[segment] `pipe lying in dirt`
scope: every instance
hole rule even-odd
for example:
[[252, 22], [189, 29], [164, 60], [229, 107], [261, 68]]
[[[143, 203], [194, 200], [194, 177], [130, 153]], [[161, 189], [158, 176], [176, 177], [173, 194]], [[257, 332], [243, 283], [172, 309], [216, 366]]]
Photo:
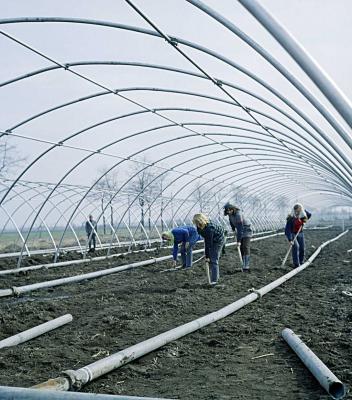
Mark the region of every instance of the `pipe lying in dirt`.
[[291, 348], [298, 356], [304, 364], [333, 399], [342, 399], [346, 393], [346, 389], [342, 382], [338, 379], [304, 342], [290, 329], [286, 328], [282, 332], [282, 336]]
[[148, 397], [141, 397], [118, 395], [97, 394], [91, 393], [82, 393], [66, 392], [50, 390], [40, 390], [23, 388], [15, 387], [10, 387], [0, 386], [0, 398], [3, 400], [71, 400], [169, 400], [167, 399], [160, 399]]
[[[31, 250], [30, 252], [31, 256], [36, 255], [51, 255], [57, 252], [57, 249], [43, 249], [39, 250]], [[5, 253], [0, 253], [0, 259], [7, 258], [12, 258], [20, 256], [22, 252], [13, 252], [11, 253], [7, 252]], [[79, 246], [74, 246], [72, 247], [65, 247], [60, 249], [63, 253], [67, 253], [75, 251], [77, 253], [82, 253]], [[254, 233], [254, 236], [257, 236], [270, 233], [277, 232], [277, 230], [272, 230], [268, 231], [263, 231]], [[112, 247], [113, 248], [117, 248], [131, 245], [131, 241], [127, 242], [120, 242], [120, 244]], [[133, 242], [138, 245], [142, 245], [146, 244], [146, 240], [138, 240]], [[109, 244], [102, 244], [102, 248], [97, 249], [99, 250], [103, 250], [110, 246]], [[112, 254], [103, 258], [116, 257], [122, 253]], [[150, 243], [160, 243], [160, 239], [155, 239], [148, 242]], [[61, 262], [56, 262], [57, 265], [61, 264]], [[232, 238], [233, 236], [231, 235], [227, 238]], [[325, 228], [320, 229], [326, 229]], [[140, 250], [143, 251], [145, 250]]]
[[15, 346], [21, 343], [23, 343], [50, 331], [62, 326], [72, 321], [72, 314], [67, 314], [62, 316], [29, 329], [7, 338], [0, 341], [0, 349], [7, 347]]
[[319, 254], [322, 249], [330, 243], [338, 239], [349, 231], [345, 231], [336, 237], [324, 243], [319, 247], [305, 264], [261, 289], [257, 290], [253, 289], [251, 293], [240, 299], [216, 311], [163, 333], [118, 352], [77, 370], [72, 370], [64, 371], [61, 376], [49, 380], [33, 387], [40, 389], [56, 388], [58, 390], [75, 390], [79, 389], [84, 385], [93, 380], [151, 352], [169, 343], [234, 313], [246, 305], [251, 303], [260, 298], [268, 292], [298, 273], [308, 266]]
[[[84, 274], [42, 282], [27, 285], [18, 287], [14, 287], [7, 289], [0, 289], [0, 297], [6, 297], [14, 295], [17, 296], [23, 293], [30, 292], [36, 290], [63, 285], [71, 283], [80, 282], [86, 280], [93, 279], [112, 274], [142, 266], [150, 265], [171, 259], [173, 255], [163, 256], [164, 257], [155, 258], [143, 261], [125, 265], [102, 270]], [[253, 239], [252, 241], [257, 241], [262, 240], [279, 235], [282, 235], [282, 233], [275, 233], [277, 234], [268, 235]], [[204, 252], [204, 249], [201, 249], [193, 251], [194, 255], [196, 253]], [[234, 242], [227, 244], [229, 246], [234, 245]]]
[[299, 267], [293, 269], [293, 270], [267, 285], [257, 291], [260, 297], [261, 297], [282, 284], [303, 270], [309, 266], [319, 254], [321, 250], [331, 243], [337, 240], [350, 231], [346, 230], [334, 238], [329, 240], [318, 247], [317, 249], [306, 262]]
[[318, 226], [309, 228], [305, 228], [306, 232], [308, 230], [324, 230], [328, 229], [333, 228], [334, 225], [327, 225], [329, 226], [324, 226], [320, 227]]
[[29, 267], [16, 268], [5, 270], [0, 271], [0, 276], [2, 275], [15, 274], [34, 270], [43, 269], [47, 269], [51, 268], [71, 265], [78, 264], [86, 264], [97, 261], [100, 261], [112, 258], [124, 256], [141, 252], [152, 252], [157, 250], [157, 248], [147, 249], [139, 250], [131, 252], [127, 252], [109, 255], [110, 256], [100, 256], [92, 258], [75, 260], [71, 260], [54, 263], [43, 264], [28, 266]]
[[[3, 275], [15, 274], [34, 270], [43, 269], [47, 269], [57, 267], [79, 264], [87, 264], [93, 262], [105, 260], [109, 259], [142, 252], [151, 252], [161, 249], [155, 247], [147, 249], [140, 250], [136, 250], [132, 252], [128, 252], [112, 254], [103, 256], [92, 257], [84, 259], [72, 260], [50, 263], [34, 265], [29, 266], [20, 268], [16, 268], [5, 270], [0, 270], [0, 276]], [[266, 234], [278, 231], [267, 231], [265, 232], [259, 232], [255, 234], [257, 236]], [[268, 235], [266, 236], [262, 236], [251, 240], [259, 240], [266, 237], [270, 237], [273, 235]], [[172, 248], [172, 246], [167, 247], [163, 247], [163, 249]], [[232, 238], [234, 236], [228, 236], [228, 238]]]
[[135, 268], [142, 266], [153, 264], [157, 262], [163, 261], [169, 259], [169, 256], [161, 257], [156, 259], [147, 260], [126, 265], [97, 271], [89, 273], [74, 276], [36, 283], [18, 287], [13, 287], [10, 289], [4, 289], [0, 290], [0, 297], [4, 297], [13, 295], [17, 296], [23, 293], [30, 292], [36, 290], [58, 286], [82, 281], [96, 278]]

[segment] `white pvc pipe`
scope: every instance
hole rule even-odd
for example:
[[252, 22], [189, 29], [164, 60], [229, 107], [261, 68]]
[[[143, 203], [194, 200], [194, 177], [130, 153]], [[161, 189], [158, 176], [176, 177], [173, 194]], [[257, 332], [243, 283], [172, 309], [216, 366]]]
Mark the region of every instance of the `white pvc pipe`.
[[347, 230], [334, 238], [322, 244], [317, 249], [305, 263], [289, 272], [271, 283], [258, 290], [258, 294], [262, 297], [267, 293], [279, 286], [300, 272], [309, 266], [319, 254], [324, 247], [337, 240], [346, 234], [349, 231]]
[[[149, 265], [161, 262], [172, 258], [172, 255], [170, 255], [161, 257], [134, 263], [116, 267], [106, 269], [84, 274], [47, 281], [26, 285], [18, 287], [14, 287], [7, 289], [0, 289], [0, 298], [15, 295], [19, 295], [23, 293], [30, 292], [36, 290], [68, 284], [101, 277], [142, 266]], [[276, 236], [281, 235], [283, 233], [274, 234], [253, 239], [253, 241], [257, 241]], [[204, 249], [194, 250], [193, 254], [197, 253], [204, 252]], [[225, 246], [234, 245], [234, 243], [230, 243]]]
[[92, 258], [81, 259], [77, 260], [71, 260], [53, 263], [34, 265], [26, 267], [16, 268], [5, 270], [0, 271], [0, 275], [18, 274], [18, 273], [41, 269], [47, 269], [51, 268], [71, 265], [80, 264], [87, 264], [92, 262], [105, 260], [108, 259], [137, 253], [142, 252], [151, 252], [157, 250], [157, 248], [150, 248], [152, 249], [135, 250], [137, 251], [113, 254], [106, 256], [100, 256]]
[[15, 346], [21, 343], [27, 342], [28, 341], [45, 333], [55, 329], [64, 325], [72, 321], [72, 314], [67, 314], [62, 316], [29, 329], [7, 338], [0, 341], [0, 349], [7, 347]]
[[[75, 260], [70, 260], [58, 262], [42, 264], [34, 265], [26, 267], [9, 269], [7, 270], [0, 270], [0, 276], [3, 275], [14, 274], [31, 271], [31, 270], [46, 269], [57, 267], [64, 266], [89, 263], [108, 259], [141, 252], [152, 252], [158, 250], [157, 248], [149, 248], [147, 249], [130, 251], [130, 252], [119, 253], [102, 256], [92, 257], [83, 259]], [[267, 234], [277, 231], [264, 231], [253, 234], [256, 236]], [[251, 239], [254, 240], [259, 240], [266, 237], [272, 237], [272, 234], [267, 236], [263, 236], [259, 238]], [[172, 248], [172, 246], [167, 246], [162, 249], [168, 248]], [[226, 238], [231, 238], [234, 236], [229, 236]]]
[[10, 387], [0, 386], [0, 399], [3, 400], [168, 400], [166, 399], [161, 399], [146, 397], [127, 396], [121, 395], [113, 395], [90, 393], [86, 393], [70, 392], [70, 393], [51, 390], [40, 390], [24, 388], [14, 387]]
[[49, 380], [34, 387], [44, 389], [57, 387], [57, 390], [69, 390], [79, 388], [89, 382], [124, 365], [184, 336], [230, 315], [261, 297], [304, 269], [318, 256], [322, 248], [328, 244], [338, 239], [349, 231], [345, 231], [339, 235], [320, 246], [311, 257], [308, 262], [293, 271], [294, 275], [287, 274], [261, 289], [256, 290], [242, 298], [216, 311], [163, 333], [118, 352], [77, 370], [71, 370], [65, 371], [63, 375], [57, 378]]
[[[89, 273], [63, 278], [31, 284], [18, 287], [13, 287], [10, 289], [0, 290], [0, 297], [5, 297], [11, 295], [19, 295], [23, 293], [29, 292], [40, 289], [53, 287], [67, 284], [71, 283], [80, 282], [86, 280], [93, 279], [123, 271], [158, 262], [163, 261], [170, 258], [170, 256], [166, 256], [156, 259], [156, 258], [126, 265], [97, 271]], [[8, 290], [11, 290], [11, 294], [9, 294]]]
[[285, 328], [282, 332], [282, 336], [287, 343], [298, 356], [304, 364], [319, 382], [324, 389], [326, 390], [333, 399], [342, 399], [346, 393], [346, 389], [344, 385], [327, 367], [314, 353], [291, 329]]

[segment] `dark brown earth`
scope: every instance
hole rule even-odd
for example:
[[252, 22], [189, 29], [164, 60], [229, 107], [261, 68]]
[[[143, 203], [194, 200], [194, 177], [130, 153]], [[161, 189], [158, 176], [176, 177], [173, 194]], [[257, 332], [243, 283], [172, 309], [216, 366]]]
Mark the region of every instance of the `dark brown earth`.
[[[342, 295], [343, 290], [352, 290], [352, 257], [345, 252], [352, 247], [352, 232], [326, 248], [310, 267], [264, 297], [226, 318], [168, 345], [85, 386], [83, 390], [89, 392], [190, 399], [329, 399], [324, 391], [280, 337], [281, 330], [286, 327], [293, 329], [344, 383], [352, 387], [352, 298]], [[252, 273], [248, 275], [238, 272], [238, 262], [234, 248], [229, 248], [225, 257], [221, 261], [221, 285], [208, 289], [202, 263], [197, 263], [191, 271], [159, 272], [171, 266], [168, 262], [127, 271], [90, 281], [32, 292], [19, 298], [0, 298], [0, 339], [4, 338], [66, 313], [71, 313], [74, 318], [72, 323], [16, 347], [0, 350], [0, 384], [27, 387], [57, 376], [61, 370], [79, 368], [136, 343], [220, 308], [247, 294], [250, 287], [259, 288], [292, 269], [289, 265], [284, 269], [277, 268], [288, 246], [283, 236], [252, 243]], [[0, 287], [5, 288], [57, 278], [131, 262], [152, 256], [144, 252], [111, 261], [86, 265], [56, 268], [45, 271], [34, 271], [25, 275], [0, 277]], [[321, 243], [337, 235], [339, 231], [306, 231], [306, 239], [309, 255]], [[255, 358], [269, 353], [267, 357]]]

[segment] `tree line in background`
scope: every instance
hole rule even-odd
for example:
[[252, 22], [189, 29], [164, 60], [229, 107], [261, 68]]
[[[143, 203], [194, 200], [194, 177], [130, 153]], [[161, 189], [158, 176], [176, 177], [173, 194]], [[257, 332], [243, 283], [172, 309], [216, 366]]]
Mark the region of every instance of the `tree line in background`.
[[[145, 158], [138, 162], [134, 163], [130, 173], [131, 179], [128, 184], [124, 187], [124, 196], [128, 195], [128, 204], [138, 204], [139, 210], [139, 223], [141, 230], [147, 229], [152, 231], [152, 219], [151, 217], [152, 209], [151, 205], [157, 198], [159, 206], [159, 216], [161, 223], [161, 229], [164, 230], [164, 221], [163, 217], [165, 208], [169, 202], [165, 192], [168, 187], [168, 180], [169, 176], [168, 172], [163, 173], [158, 169], [152, 166], [148, 166], [148, 162]], [[102, 218], [103, 233], [106, 234], [108, 229], [112, 235], [116, 221], [115, 220], [113, 204], [115, 193], [121, 189], [121, 182], [119, 179], [119, 171], [115, 170], [108, 172], [107, 168], [99, 170], [98, 178], [102, 177], [98, 182], [95, 187], [98, 191], [92, 195], [96, 201], [100, 201], [100, 207]], [[222, 215], [222, 209], [224, 201], [222, 192], [216, 191], [208, 184], [203, 184], [198, 179], [190, 189], [192, 193], [189, 200], [195, 202], [194, 213], [201, 212], [206, 213], [212, 211]], [[268, 213], [267, 205], [270, 201], [263, 201], [257, 196], [248, 194], [248, 189], [231, 184], [228, 191], [227, 199], [240, 207], [244, 207], [249, 210], [254, 210], [259, 213]], [[274, 205], [282, 217], [286, 217], [289, 205], [288, 199], [284, 196], [279, 196], [276, 200]], [[128, 217], [128, 225], [131, 226], [131, 211], [127, 209]], [[106, 215], [109, 215], [109, 220], [107, 224]], [[172, 201], [167, 207], [173, 207]], [[171, 213], [173, 216], [173, 209]]]

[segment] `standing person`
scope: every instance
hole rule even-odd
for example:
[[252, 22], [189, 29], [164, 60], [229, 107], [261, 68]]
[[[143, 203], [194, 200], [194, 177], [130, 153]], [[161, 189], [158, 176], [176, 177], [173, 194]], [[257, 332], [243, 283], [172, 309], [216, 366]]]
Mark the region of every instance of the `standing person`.
[[236, 246], [240, 248], [242, 259], [242, 272], [250, 272], [249, 266], [250, 262], [250, 244], [252, 235], [251, 224], [250, 220], [244, 217], [238, 207], [227, 202], [224, 206], [224, 215], [229, 217], [229, 221], [232, 229], [236, 236]]
[[219, 260], [222, 248], [224, 244], [225, 238], [224, 229], [221, 225], [209, 220], [207, 216], [201, 213], [199, 214], [195, 214], [193, 218], [193, 223], [196, 225], [198, 233], [204, 238], [205, 250], [205, 254], [206, 262], [210, 262], [211, 274], [211, 285], [214, 286], [218, 282], [219, 276]]
[[192, 267], [193, 257], [193, 249], [196, 243], [200, 238], [198, 234], [196, 229], [192, 226], [187, 225], [174, 228], [170, 231], [166, 231], [162, 233], [162, 239], [167, 241], [173, 245], [173, 261], [175, 268], [177, 263], [177, 258], [179, 246], [181, 243], [181, 248], [180, 250], [182, 262], [182, 268], [188, 269]]
[[288, 240], [292, 246], [292, 256], [293, 264], [295, 268], [299, 267], [300, 265], [304, 263], [305, 247], [303, 228], [304, 224], [310, 219], [311, 213], [304, 209], [303, 205], [299, 203], [294, 205], [291, 213], [289, 214], [287, 218], [285, 230], [285, 234]]
[[86, 222], [85, 227], [86, 233], [88, 238], [89, 252], [95, 252], [96, 244], [96, 240], [97, 224], [94, 220], [92, 215], [89, 215], [89, 220]]

